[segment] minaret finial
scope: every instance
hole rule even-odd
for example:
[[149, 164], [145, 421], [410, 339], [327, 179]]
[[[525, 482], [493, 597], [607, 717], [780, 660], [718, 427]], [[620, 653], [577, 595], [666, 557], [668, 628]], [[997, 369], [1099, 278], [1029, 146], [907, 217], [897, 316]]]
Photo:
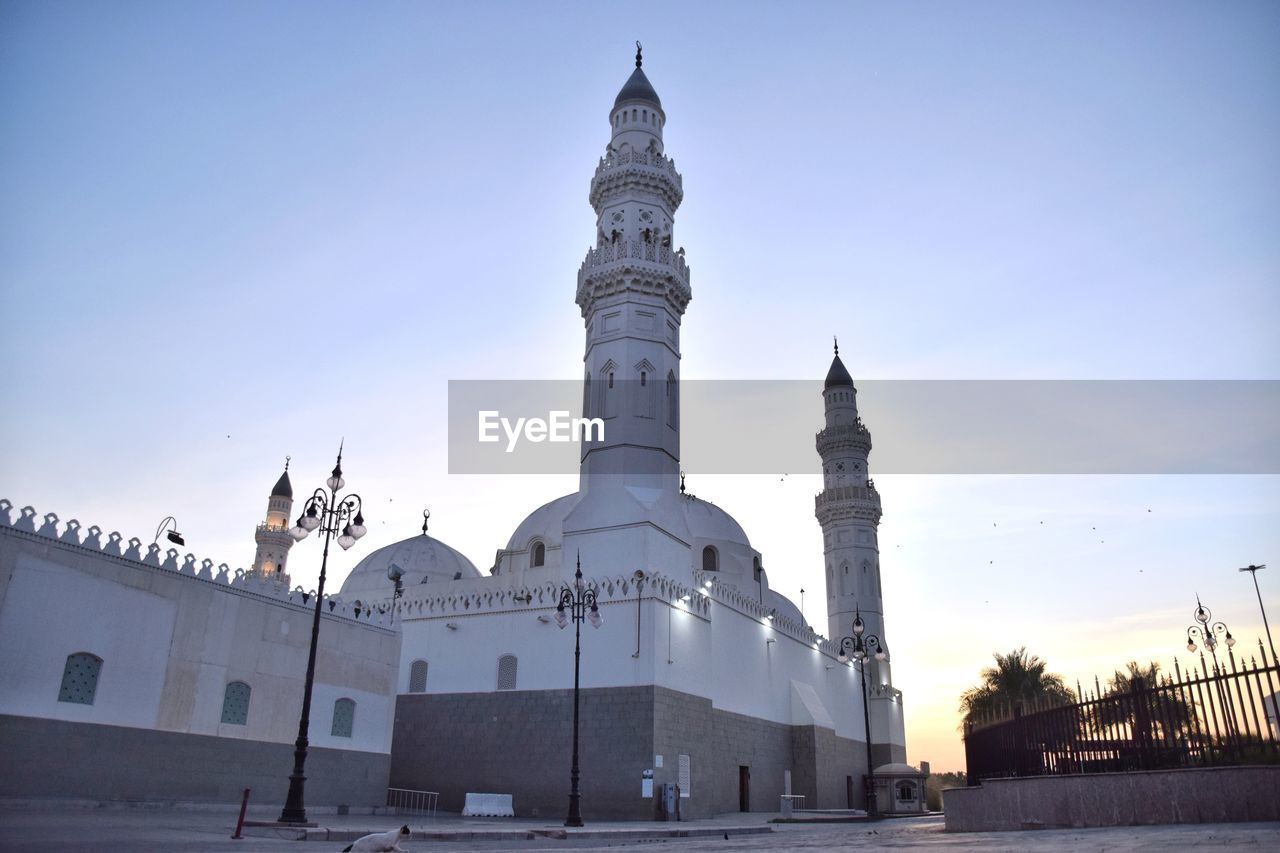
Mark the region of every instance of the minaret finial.
[[838, 338], [833, 335], [834, 355], [838, 356], [839, 353], [838, 348]]
[[286, 461], [285, 470], [287, 473], [290, 464], [291, 456], [286, 455]]
[[639, 68], [642, 66], [642, 47], [641, 42], [637, 40], [636, 43], [637, 50], [636, 55], [636, 67]]
[[424, 509], [423, 514], [424, 521], [421, 529], [424, 535], [427, 535], [428, 531], [428, 527], [430, 515], [429, 509]]

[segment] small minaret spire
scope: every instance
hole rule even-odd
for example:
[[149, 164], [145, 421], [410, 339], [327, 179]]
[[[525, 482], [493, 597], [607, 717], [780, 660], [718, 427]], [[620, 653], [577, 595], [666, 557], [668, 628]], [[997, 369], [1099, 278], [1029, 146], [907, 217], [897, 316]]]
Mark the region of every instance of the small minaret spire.
[[636, 67], [641, 69], [642, 65], [642, 47], [641, 42], [637, 40], [636, 43], [637, 50], [636, 53]]

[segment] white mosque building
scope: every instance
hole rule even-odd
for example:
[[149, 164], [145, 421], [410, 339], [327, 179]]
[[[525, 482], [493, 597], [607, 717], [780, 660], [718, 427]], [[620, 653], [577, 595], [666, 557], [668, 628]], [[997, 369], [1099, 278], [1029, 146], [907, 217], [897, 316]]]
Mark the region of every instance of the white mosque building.
[[[680, 475], [680, 329], [692, 292], [684, 251], [673, 239], [683, 182], [662, 144], [667, 115], [636, 54], [636, 66], [609, 112], [610, 137], [588, 195], [598, 219], [594, 244], [578, 272], [576, 299], [586, 326], [584, 416], [604, 419], [606, 436], [582, 444], [579, 488], [536, 509], [512, 532], [488, 573], [426, 531], [371, 552], [346, 578], [324, 614], [308, 768], [309, 804], [376, 806], [387, 786], [441, 792], [441, 809], [459, 810], [466, 792], [510, 792], [518, 815], [559, 816], [567, 804], [573, 694], [573, 634], [556, 625], [558, 596], [579, 567], [598, 598], [601, 627], [583, 627], [581, 722], [582, 811], [589, 818], [650, 818], [659, 786], [678, 783], [683, 816], [777, 809], [783, 792], [816, 809], [863, 806], [869, 717], [872, 765], [900, 772], [906, 755], [901, 698], [887, 661], [866, 661], [866, 695], [858, 667], [808, 624], [792, 601], [770, 589], [763, 556], [727, 511], [685, 492]], [[10, 650], [0, 661], [0, 747], [21, 759], [56, 741], [95, 752], [86, 777], [73, 754], [34, 794], [13, 780], [0, 784], [0, 796], [58, 795], [219, 799], [254, 780], [264, 801], [283, 801], [305, 665], [309, 603], [286, 574], [292, 493], [287, 471], [273, 487], [251, 570], [236, 572], [134, 540], [81, 533], [79, 526], [0, 502], [0, 646]], [[855, 385], [836, 352], [821, 392], [823, 422], [816, 441], [825, 481], [814, 505], [824, 540], [829, 638], [849, 635], [855, 613], [886, 642], [877, 534], [882, 505], [869, 473], [870, 434], [858, 416]], [[33, 621], [65, 620], [71, 627], [28, 656]], [[217, 757], [218, 779], [198, 784], [173, 768]], [[400, 574], [404, 595], [395, 598], [389, 572]]]

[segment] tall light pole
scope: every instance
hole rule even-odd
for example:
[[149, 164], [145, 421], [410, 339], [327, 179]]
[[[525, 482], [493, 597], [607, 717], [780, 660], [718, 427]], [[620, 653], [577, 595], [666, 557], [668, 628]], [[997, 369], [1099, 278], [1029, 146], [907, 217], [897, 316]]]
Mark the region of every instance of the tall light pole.
[[339, 499], [338, 494], [345, 484], [341, 469], [342, 450], [340, 445], [336, 465], [326, 482], [329, 492], [319, 487], [308, 500], [295, 526], [288, 531], [295, 541], [300, 541], [318, 528], [324, 533], [324, 547], [315, 603], [302, 708], [294, 755], [295, 759], [286, 802], [279, 819], [280, 823], [306, 824], [304, 803], [305, 763], [308, 752], [308, 731], [321, 612], [330, 542], [336, 532], [339, 546], [346, 550], [367, 533], [362, 514], [362, 500], [354, 493]]
[[1266, 564], [1259, 564], [1240, 568], [1238, 571], [1243, 572], [1248, 572], [1252, 575], [1259, 604], [1262, 615], [1264, 626], [1272, 656], [1272, 666], [1277, 664], [1276, 650], [1272, 638], [1260, 593], [1256, 576], [1256, 572], [1266, 568]]
[[565, 826], [580, 827], [584, 825], [580, 812], [579, 769], [579, 692], [581, 623], [585, 619], [595, 628], [599, 628], [602, 622], [597, 603], [596, 590], [586, 587], [581, 570], [579, 554], [573, 587], [562, 588], [555, 618], [557, 625], [563, 630], [572, 619], [575, 626], [574, 693], [573, 706], [573, 736], [570, 803]]
[[877, 816], [877, 796], [874, 786], [872, 749], [869, 716], [869, 696], [867, 690], [865, 675], [866, 660], [870, 656], [874, 656], [876, 660], [882, 661], [887, 658], [887, 649], [876, 635], [867, 633], [864, 637], [865, 627], [858, 608], [855, 613], [852, 637], [845, 637], [840, 640], [838, 659], [843, 663], [848, 661], [851, 657], [859, 662], [859, 669], [863, 702], [865, 740], [867, 768], [864, 784], [868, 817]]

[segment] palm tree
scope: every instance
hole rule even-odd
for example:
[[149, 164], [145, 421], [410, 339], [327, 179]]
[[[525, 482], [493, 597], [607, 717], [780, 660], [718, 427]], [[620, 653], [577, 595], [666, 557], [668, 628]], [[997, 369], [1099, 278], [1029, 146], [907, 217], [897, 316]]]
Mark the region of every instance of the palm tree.
[[1159, 663], [1152, 662], [1144, 667], [1133, 661], [1128, 661], [1124, 672], [1118, 671], [1108, 680], [1107, 691], [1102, 697], [1105, 701], [1098, 706], [1098, 722], [1102, 725], [1126, 724], [1132, 727], [1139, 722], [1138, 709], [1142, 706], [1141, 718], [1145, 721], [1146, 731], [1140, 734], [1135, 731], [1135, 737], [1151, 737], [1166, 743], [1177, 743], [1182, 736], [1190, 731], [1193, 709], [1177, 692], [1165, 686], [1166, 679], [1161, 679]]
[[1074, 695], [1060, 675], [1047, 672], [1047, 663], [1036, 656], [1028, 654], [1025, 646], [1003, 655], [997, 652], [993, 655], [995, 666], [988, 667], [981, 672], [982, 683], [963, 692], [960, 698], [960, 707], [966, 723], [1011, 714], [1016, 706], [1045, 705], [1052, 706], [1074, 702]]

